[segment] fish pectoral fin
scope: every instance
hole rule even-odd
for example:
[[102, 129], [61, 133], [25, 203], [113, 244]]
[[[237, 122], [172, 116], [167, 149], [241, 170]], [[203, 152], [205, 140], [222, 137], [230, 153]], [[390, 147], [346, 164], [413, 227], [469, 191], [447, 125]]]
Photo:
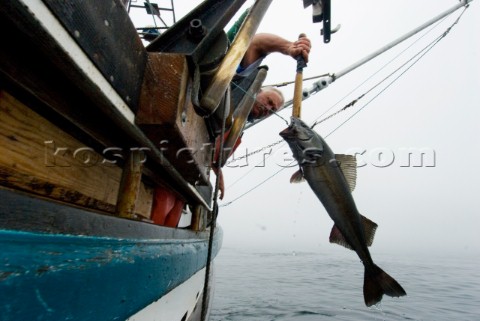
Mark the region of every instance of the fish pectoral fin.
[[356, 157], [352, 155], [339, 154], [335, 154], [335, 158], [339, 163], [340, 168], [350, 188], [351, 193], [355, 188], [356, 184], [357, 173], [356, 171], [357, 167], [357, 164]]
[[344, 247], [351, 250], [354, 250], [350, 244], [347, 241], [340, 230], [335, 224], [332, 228], [329, 239], [330, 243], [335, 243]]
[[290, 179], [290, 183], [301, 183], [305, 181], [305, 179], [303, 175], [303, 173], [300, 168], [299, 170], [294, 173]]
[[378, 226], [376, 223], [367, 218], [362, 215], [360, 215], [361, 220], [364, 227], [364, 232], [367, 245], [367, 246], [371, 246], [373, 243], [374, 238], [376, 230]]

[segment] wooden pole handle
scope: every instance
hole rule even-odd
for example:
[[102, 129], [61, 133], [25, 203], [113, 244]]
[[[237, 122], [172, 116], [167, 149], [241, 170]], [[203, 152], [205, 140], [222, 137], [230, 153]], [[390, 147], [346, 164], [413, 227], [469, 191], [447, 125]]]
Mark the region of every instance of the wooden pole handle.
[[[301, 118], [301, 109], [303, 90], [302, 85], [303, 87], [303, 68], [306, 66], [305, 61], [302, 55], [300, 55], [296, 58], [297, 60], [297, 64], [295, 81], [294, 90], [293, 105], [292, 116], [297, 118]], [[302, 37], [307, 37], [304, 33], [299, 34], [299, 39]]]

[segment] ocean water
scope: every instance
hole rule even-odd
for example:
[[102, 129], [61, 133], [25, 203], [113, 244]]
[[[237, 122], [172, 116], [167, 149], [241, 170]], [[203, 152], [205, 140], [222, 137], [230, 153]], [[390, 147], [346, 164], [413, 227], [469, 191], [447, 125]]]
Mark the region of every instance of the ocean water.
[[320, 252], [283, 252], [251, 251], [228, 248], [223, 248], [215, 260], [215, 292], [210, 321], [305, 321], [328, 320], [356, 321], [361, 320], [430, 320], [441, 321], [480, 320], [480, 257], [470, 255], [460, 256], [440, 255], [435, 257], [428, 255], [408, 255], [393, 257], [387, 253], [383, 254], [374, 253], [374, 262], [397, 280], [407, 292], [407, 296], [400, 298], [383, 297], [382, 301], [378, 306], [366, 307], [363, 300], [363, 266], [354, 253], [342, 248], [338, 251]]

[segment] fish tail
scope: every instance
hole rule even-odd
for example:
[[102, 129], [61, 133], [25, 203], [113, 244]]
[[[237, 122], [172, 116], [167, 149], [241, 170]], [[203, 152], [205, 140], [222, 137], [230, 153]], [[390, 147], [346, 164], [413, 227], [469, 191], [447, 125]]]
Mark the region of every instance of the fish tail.
[[364, 284], [364, 288], [363, 288], [365, 304], [368, 306], [374, 305], [381, 301], [383, 294], [393, 297], [398, 297], [406, 295], [405, 291], [399, 283], [393, 278], [376, 265], [365, 269]]

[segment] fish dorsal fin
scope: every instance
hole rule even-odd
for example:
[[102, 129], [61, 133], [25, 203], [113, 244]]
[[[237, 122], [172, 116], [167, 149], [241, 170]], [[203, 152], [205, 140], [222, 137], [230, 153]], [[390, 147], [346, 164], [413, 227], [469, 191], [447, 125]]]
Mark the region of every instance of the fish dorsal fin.
[[356, 185], [357, 171], [356, 173], [357, 165], [356, 158], [352, 155], [336, 154], [335, 157], [338, 162], [339, 162], [341, 171], [342, 171], [347, 182], [350, 188], [350, 192], [354, 190]]
[[301, 183], [305, 181], [305, 179], [303, 175], [303, 173], [301, 169], [297, 170], [292, 176], [290, 180], [290, 183]]

